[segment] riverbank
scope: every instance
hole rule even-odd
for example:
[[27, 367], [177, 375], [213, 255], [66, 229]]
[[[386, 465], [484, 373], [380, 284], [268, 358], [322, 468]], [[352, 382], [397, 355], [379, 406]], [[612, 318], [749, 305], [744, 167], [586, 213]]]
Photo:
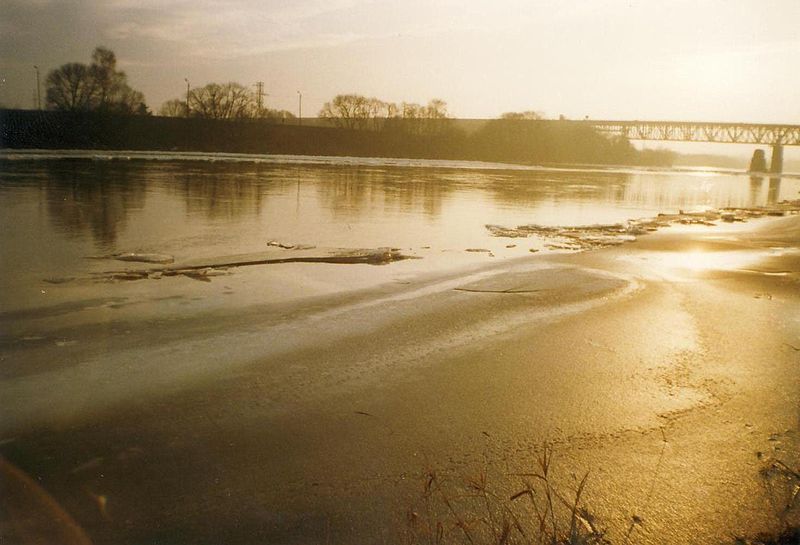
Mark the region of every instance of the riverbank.
[[[138, 543], [159, 540], [171, 543], [393, 543], [406, 527], [405, 512], [420, 499], [426, 470], [457, 480], [485, 471], [501, 490], [519, 487], [517, 474], [531, 471], [544, 443], [552, 445], [556, 454], [553, 471], [564, 488], [576, 485], [571, 475], [591, 472], [583, 499], [612, 542], [713, 544], [778, 529], [776, 489], [766, 486], [759, 471], [772, 459], [796, 468], [800, 462], [798, 427], [800, 322], [800, 215], [721, 226], [674, 226], [621, 245], [590, 252], [525, 257], [433, 275], [417, 275], [355, 292], [319, 292], [312, 297], [163, 316], [154, 322], [131, 315], [63, 326], [44, 335], [59, 342], [28, 341], [3, 348], [2, 455], [32, 476], [84, 527], [95, 543]], [[34, 317], [28, 325], [43, 327], [51, 317]], [[331, 266], [289, 264], [275, 267]]]
[[484, 127], [471, 134], [461, 129], [459, 119], [443, 124], [435, 131], [420, 131], [414, 122], [399, 120], [383, 130], [361, 130], [338, 128], [319, 120], [308, 120], [304, 123], [287, 123], [264, 119], [223, 119], [168, 117], [141, 115], [112, 115], [93, 112], [72, 112], [0, 109], [0, 148], [12, 149], [89, 150], [111, 150], [295, 155], [487, 161], [532, 165], [552, 164], [567, 165], [585, 164], [670, 166], [674, 154], [660, 150], [636, 150], [625, 138], [609, 138], [581, 122], [546, 120], [534, 122], [487, 120]]

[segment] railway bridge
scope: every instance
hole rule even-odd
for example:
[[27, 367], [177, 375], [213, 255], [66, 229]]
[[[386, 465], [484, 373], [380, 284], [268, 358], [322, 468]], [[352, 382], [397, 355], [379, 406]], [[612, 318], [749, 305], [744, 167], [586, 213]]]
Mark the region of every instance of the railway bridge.
[[637, 121], [586, 120], [581, 122], [590, 125], [600, 132], [620, 135], [632, 140], [647, 140], [755, 144], [768, 145], [772, 147], [770, 173], [781, 173], [783, 165], [783, 146], [800, 146], [800, 125], [705, 122], [667, 121]]

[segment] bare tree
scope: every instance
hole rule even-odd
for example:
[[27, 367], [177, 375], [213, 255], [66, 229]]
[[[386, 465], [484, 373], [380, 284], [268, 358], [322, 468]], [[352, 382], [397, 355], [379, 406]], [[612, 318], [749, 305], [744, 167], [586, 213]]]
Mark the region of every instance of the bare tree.
[[200, 88], [192, 89], [189, 94], [189, 108], [192, 114], [199, 117], [217, 119], [241, 119], [254, 117], [256, 112], [256, 105], [253, 93], [241, 84], [233, 82], [222, 84], [210, 83]]
[[318, 113], [319, 117], [330, 120], [335, 126], [350, 129], [362, 129], [367, 127], [370, 118], [371, 106], [371, 101], [376, 99], [370, 99], [361, 95], [351, 94], [338, 95], [331, 101], [324, 104], [322, 110]]
[[116, 71], [116, 55], [110, 50], [103, 47], [97, 47], [92, 54], [92, 63], [90, 66], [90, 72], [95, 84], [95, 100], [97, 109], [109, 109], [114, 103], [123, 90], [123, 87], [127, 87], [125, 73]]
[[400, 116], [402, 119], [402, 127], [407, 133], [422, 135], [426, 134], [431, 135], [440, 134], [446, 130], [449, 122], [449, 118], [446, 102], [440, 99], [433, 99], [425, 106], [415, 103], [409, 103], [403, 102], [400, 109]]
[[144, 95], [140, 92], [132, 89], [127, 85], [118, 93], [116, 101], [109, 105], [108, 110], [120, 113], [130, 113], [140, 115], [147, 115], [150, 113], [145, 103]]
[[76, 111], [100, 111], [122, 113], [148, 113], [143, 94], [131, 88], [127, 83], [126, 73], [116, 70], [116, 57], [112, 50], [100, 46], [95, 49], [92, 55], [92, 64], [88, 66], [80, 63], [69, 63], [49, 72], [46, 81], [46, 98], [48, 107], [52, 109]]
[[400, 114], [400, 109], [396, 103], [386, 103], [386, 115], [387, 119], [397, 118]]
[[185, 101], [178, 99], [172, 99], [164, 103], [159, 110], [159, 115], [169, 117], [185, 117], [187, 110]]
[[424, 110], [426, 122], [425, 127], [425, 132], [429, 134], [441, 134], [446, 130], [449, 124], [449, 116], [447, 110], [447, 106], [446, 102], [440, 99], [431, 99]]
[[376, 130], [382, 130], [386, 128], [387, 122], [390, 118], [397, 116], [398, 108], [396, 104], [382, 101], [376, 98], [370, 98], [368, 101], [368, 106], [369, 128]]
[[423, 107], [416, 103], [411, 103], [403, 102], [400, 109], [401, 117], [406, 120], [414, 120], [423, 118]]
[[361, 95], [348, 94], [338, 95], [330, 102], [326, 102], [319, 113], [319, 117], [327, 119], [337, 127], [352, 129], [365, 129], [403, 131], [412, 134], [439, 134], [448, 128], [449, 120], [446, 101], [434, 98], [425, 106], [415, 103], [404, 102], [399, 105], [374, 98], [368, 98]]
[[444, 119], [448, 118], [447, 106], [446, 102], [440, 99], [432, 99], [428, 104], [425, 110], [426, 118], [431, 119]]
[[80, 63], [69, 63], [63, 65], [59, 68], [51, 71], [46, 78], [46, 100], [48, 108], [57, 110], [76, 111], [87, 111], [92, 109], [94, 96], [96, 92], [94, 80], [91, 76], [89, 67]]

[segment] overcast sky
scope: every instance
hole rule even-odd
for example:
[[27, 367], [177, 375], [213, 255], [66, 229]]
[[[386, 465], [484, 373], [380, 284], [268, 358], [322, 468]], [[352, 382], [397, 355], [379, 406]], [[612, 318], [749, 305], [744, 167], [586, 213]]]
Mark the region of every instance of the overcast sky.
[[670, 119], [800, 123], [800, 0], [603, 0], [589, 1], [489, 0], [24, 0], [0, 0], [0, 103], [9, 106], [32, 107], [35, 90], [34, 64], [40, 66], [43, 80], [48, 71], [70, 61], [88, 62], [93, 47], [102, 44], [114, 50], [133, 87], [144, 93], [151, 108], [185, 93], [184, 77], [194, 85], [235, 80], [248, 85], [264, 80], [268, 105], [297, 112], [297, 90], [303, 93], [303, 115], [314, 115], [325, 101], [339, 93], [354, 92], [389, 100], [424, 102], [435, 97], [444, 99], [457, 117], [494, 117], [506, 111], [537, 110], [553, 117], [563, 114], [572, 118]]

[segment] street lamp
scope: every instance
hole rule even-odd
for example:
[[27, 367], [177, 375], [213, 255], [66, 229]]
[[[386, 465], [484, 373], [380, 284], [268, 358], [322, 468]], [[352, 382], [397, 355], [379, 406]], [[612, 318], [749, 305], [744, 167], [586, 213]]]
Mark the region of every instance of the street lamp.
[[37, 105], [37, 109], [41, 110], [41, 105], [40, 82], [40, 77], [39, 68], [37, 65], [33, 65], [36, 75], [36, 89]]
[[298, 89], [297, 93], [299, 98], [298, 109], [298, 124], [302, 126], [302, 94]]
[[190, 114], [189, 98], [190, 96], [190, 83], [188, 79], [189, 78], [184, 78], [187, 87], [186, 96], [186, 117], [188, 118]]

